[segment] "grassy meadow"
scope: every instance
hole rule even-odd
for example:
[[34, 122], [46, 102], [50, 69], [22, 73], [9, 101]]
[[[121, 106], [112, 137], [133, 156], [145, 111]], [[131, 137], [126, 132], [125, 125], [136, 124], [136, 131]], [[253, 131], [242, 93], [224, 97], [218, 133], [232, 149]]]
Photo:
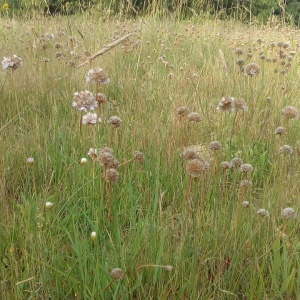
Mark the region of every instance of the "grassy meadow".
[[[242, 25], [236, 22], [198, 19], [179, 22], [171, 19], [159, 20], [153, 17], [131, 20], [97, 17], [86, 14], [79, 16], [25, 19], [1, 18], [0, 25], [1, 42], [0, 47], [1, 59], [16, 56], [22, 59], [23, 67], [0, 69], [0, 95], [3, 106], [0, 112], [1, 165], [0, 256], [0, 299], [300, 299], [299, 186], [300, 132], [298, 114], [300, 93], [299, 72], [300, 30], [282, 26]], [[87, 91], [105, 94], [107, 101], [94, 109], [103, 122], [85, 125], [81, 122], [85, 112], [72, 107], [74, 92]], [[106, 177], [107, 165], [99, 162], [99, 153], [88, 155], [91, 148], [100, 149], [109, 146], [120, 165], [113, 168], [120, 176], [111, 181]], [[88, 70], [101, 67], [111, 80], [106, 85], [86, 81]], [[78, 67], [106, 45], [130, 33], [130, 37], [102, 55]], [[109, 120], [117, 115], [123, 122], [116, 129]], [[143, 152], [144, 160], [137, 161], [135, 151]], [[282, 209], [293, 208], [286, 214]]]

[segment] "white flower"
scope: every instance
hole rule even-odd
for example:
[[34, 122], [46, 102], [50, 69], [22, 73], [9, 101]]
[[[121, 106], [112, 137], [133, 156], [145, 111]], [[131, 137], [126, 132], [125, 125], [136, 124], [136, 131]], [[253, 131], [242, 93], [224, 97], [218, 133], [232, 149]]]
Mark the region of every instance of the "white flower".
[[31, 166], [34, 165], [34, 161], [35, 163], [34, 158], [31, 157], [27, 159], [26, 162], [27, 164]]
[[81, 166], [82, 165], [85, 165], [87, 163], [87, 159], [86, 158], [82, 158], [80, 161]]
[[95, 113], [89, 113], [85, 115], [82, 118], [82, 124], [84, 125], [88, 125], [93, 124], [93, 125], [97, 123], [98, 119], [97, 118], [97, 114]]
[[7, 69], [11, 68], [15, 70], [19, 68], [23, 65], [21, 58], [17, 57], [15, 54], [11, 57], [4, 57], [3, 61], [2, 62], [2, 67], [3, 69]]
[[53, 203], [51, 202], [46, 202], [45, 207], [48, 211], [49, 210], [53, 207]]
[[94, 96], [91, 92], [86, 90], [87, 91], [83, 91], [74, 93], [72, 105], [74, 107], [81, 111], [94, 110], [97, 106], [98, 108], [98, 102], [97, 102], [95, 97]]
[[93, 231], [90, 236], [92, 240], [95, 240], [96, 238], [96, 233], [97, 232]]
[[89, 82], [99, 84], [97, 83], [106, 84], [110, 82], [110, 79], [102, 68], [93, 68], [95, 69], [90, 69], [86, 78], [86, 81]]

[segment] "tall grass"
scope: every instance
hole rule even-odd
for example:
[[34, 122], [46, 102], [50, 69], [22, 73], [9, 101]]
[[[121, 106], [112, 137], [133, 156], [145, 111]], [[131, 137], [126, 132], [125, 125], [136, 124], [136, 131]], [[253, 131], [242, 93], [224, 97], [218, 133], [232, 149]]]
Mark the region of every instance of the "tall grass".
[[[116, 20], [105, 21], [89, 15], [26, 20], [8, 19], [1, 21], [1, 55], [7, 57], [15, 54], [23, 59], [23, 67], [16, 70], [1, 70], [0, 92], [3, 107], [0, 111], [1, 171], [0, 294], [2, 299], [72, 299], [299, 299], [299, 252], [298, 219], [281, 218], [281, 210], [288, 206], [298, 211], [299, 174], [298, 170], [299, 148], [298, 120], [288, 120], [281, 115], [281, 109], [289, 105], [299, 109], [298, 59], [299, 32], [289, 27], [276, 31], [271, 28], [244, 27], [234, 22], [209, 21], [177, 22], [170, 20], [158, 21], [153, 17], [124, 22]], [[86, 89], [95, 92], [96, 87], [84, 79], [91, 67], [101, 67], [109, 74], [110, 83], [97, 89], [108, 97], [108, 103], [101, 105], [102, 124], [79, 126], [81, 114], [72, 107], [73, 93]], [[119, 167], [120, 180], [113, 185], [112, 204], [108, 206], [109, 189], [103, 193], [103, 169], [91, 160], [85, 165], [79, 163], [91, 148], [111, 147], [120, 163], [130, 160], [137, 149], [145, 154], [145, 161], [141, 164], [134, 162]], [[211, 163], [210, 171], [192, 182], [190, 194], [186, 196], [189, 179], [185, 164], [180, 155], [184, 148], [194, 147]], [[246, 175], [237, 169], [223, 170], [219, 164], [238, 156], [255, 170], [247, 177], [253, 184], [251, 189], [243, 193], [239, 185]], [[248, 111], [235, 113], [215, 111], [221, 99], [225, 95], [246, 99]], [[93, 55], [104, 45], [128, 33], [135, 33], [129, 40], [81, 68], [76, 67], [87, 59], [86, 51]], [[254, 61], [260, 66], [260, 74], [252, 77], [245, 76], [237, 64], [236, 47], [244, 50], [245, 65]], [[199, 123], [189, 122], [187, 118], [179, 120], [176, 109], [183, 105], [202, 116]], [[289, 42], [285, 58], [272, 63], [260, 58], [263, 52], [267, 58], [279, 57], [277, 42]], [[112, 141], [108, 117], [118, 116], [124, 121]], [[110, 270], [121, 267], [125, 275], [121, 280], [111, 280]], [[222, 151], [214, 154], [209, 151], [209, 143], [216, 140], [222, 144]], [[279, 148], [287, 143], [295, 149], [291, 156], [280, 155]], [[279, 137], [273, 133], [278, 126], [285, 126], [288, 133]], [[261, 208], [268, 210], [270, 217], [262, 217], [256, 213]], [[29, 156], [36, 160], [32, 166], [25, 163]], [[45, 208], [46, 201], [54, 203], [51, 211]], [[277, 43], [273, 50], [268, 46], [271, 41]], [[253, 58], [246, 58], [250, 46]], [[47, 38], [46, 33], [54, 33], [54, 39]], [[89, 235], [96, 231], [96, 240]], [[249, 208], [242, 205], [249, 200]], [[288, 68], [288, 57], [293, 57]]]

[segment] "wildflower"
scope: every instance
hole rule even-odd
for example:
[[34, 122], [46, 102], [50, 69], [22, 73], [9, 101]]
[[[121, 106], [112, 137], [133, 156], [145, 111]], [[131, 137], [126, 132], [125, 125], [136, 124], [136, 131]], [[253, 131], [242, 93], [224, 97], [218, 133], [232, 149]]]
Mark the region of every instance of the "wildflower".
[[120, 127], [123, 121], [118, 117], [117, 116], [113, 116], [109, 118], [108, 123], [110, 124], [115, 128], [116, 128]]
[[244, 52], [244, 50], [240, 48], [238, 48], [235, 50], [235, 54], [240, 55], [242, 55]]
[[237, 65], [241, 67], [242, 66], [244, 65], [245, 61], [244, 59], [238, 59], [236, 62]]
[[200, 157], [199, 155], [195, 150], [191, 149], [186, 149], [179, 155], [185, 160], [199, 159]]
[[235, 99], [234, 103], [234, 107], [236, 110], [240, 110], [247, 111], [248, 109], [248, 108], [244, 99], [240, 98], [236, 99]]
[[97, 83], [106, 84], [110, 82], [110, 78], [108, 78], [108, 76], [102, 68], [93, 68], [95, 69], [90, 69], [86, 78], [86, 81], [89, 82], [99, 84]]
[[209, 149], [213, 151], [217, 151], [222, 150], [222, 146], [221, 146], [220, 142], [216, 141], [214, 141], [210, 143], [209, 148]]
[[222, 163], [221, 161], [221, 167], [226, 170], [229, 169], [233, 168], [232, 167], [232, 164], [231, 163], [227, 161], [223, 161]]
[[22, 67], [23, 63], [21, 59], [14, 54], [12, 57], [4, 57], [2, 63], [2, 67], [3, 69], [7, 69], [12, 68], [14, 70], [18, 69], [18, 68]]
[[90, 148], [87, 154], [94, 162], [98, 157], [98, 155], [101, 150], [101, 149]]
[[141, 163], [142, 162], [144, 161], [144, 156], [143, 152], [139, 151], [135, 151], [134, 156], [134, 160]]
[[269, 212], [265, 209], [260, 209], [257, 211], [257, 215], [258, 214], [263, 217], [269, 217]]
[[111, 182], [113, 183], [118, 181], [120, 176], [118, 171], [115, 169], [111, 168], [107, 170], [106, 169], [105, 176], [105, 181], [107, 182]]
[[283, 209], [281, 213], [281, 216], [285, 218], [296, 218], [297, 216], [297, 215], [293, 208], [288, 207], [284, 209]]
[[101, 150], [100, 150], [98, 155], [97, 160], [100, 164], [102, 166], [106, 166], [106, 167], [113, 163], [114, 159], [114, 157], [112, 153]]
[[240, 187], [245, 188], [251, 188], [252, 186], [252, 181], [245, 179], [246, 180], [242, 180], [240, 183]]
[[201, 119], [200, 115], [196, 112], [192, 112], [187, 114], [187, 119], [188, 117], [189, 121], [194, 122], [200, 122], [201, 120]]
[[260, 72], [260, 67], [255, 63], [251, 63], [247, 65], [244, 68], [244, 75], [247, 76], [255, 76], [259, 74]]
[[206, 172], [209, 168], [209, 163], [204, 160], [205, 159], [200, 158], [196, 158], [188, 161], [186, 169], [188, 173], [191, 177], [199, 177], [202, 173]]
[[222, 111], [234, 111], [235, 109], [235, 99], [233, 97], [227, 96], [223, 96], [225, 97], [222, 97], [217, 108], [217, 110]]
[[279, 127], [275, 129], [275, 133], [276, 135], [280, 135], [280, 136], [286, 133], [286, 129], [283, 127]]
[[243, 163], [242, 159], [238, 158], [233, 158], [231, 161], [232, 166], [235, 168], [240, 167]]
[[31, 157], [27, 159], [26, 162], [29, 166], [33, 166], [35, 162], [34, 160], [35, 159]]
[[96, 101], [100, 104], [106, 103], [107, 101], [107, 99], [105, 95], [101, 93], [98, 93], [96, 96]]
[[279, 152], [280, 153], [287, 155], [291, 155], [293, 153], [293, 149], [292, 147], [288, 145], [283, 145], [285, 146], [280, 147]]
[[82, 91], [78, 93], [79, 92], [74, 93], [73, 99], [72, 106], [76, 108], [80, 111], [94, 110], [98, 105], [98, 103], [92, 93], [86, 90], [87, 91]]
[[8, 3], [4, 3], [2, 7], [3, 12], [4, 11], [8, 11], [9, 9], [9, 4]]
[[53, 203], [51, 202], [46, 202], [45, 205], [45, 209], [49, 210], [52, 209], [53, 205]]
[[91, 232], [91, 235], [90, 236], [92, 240], [95, 240], [96, 239], [96, 235], [97, 235], [95, 231]]
[[181, 108], [180, 106], [177, 110], [177, 114], [181, 117], [186, 116], [189, 114], [189, 109], [187, 107], [183, 106]]
[[244, 207], [248, 208], [249, 206], [249, 201], [243, 201], [242, 204]]
[[80, 163], [82, 165], [88, 164], [87, 163], [87, 159], [85, 158], [81, 158]]
[[114, 280], [116, 280], [123, 279], [124, 275], [124, 273], [122, 269], [118, 268], [113, 268], [110, 273], [111, 278]]
[[82, 118], [82, 124], [85, 125], [89, 125], [93, 124], [93, 125], [97, 123], [98, 119], [97, 118], [97, 114], [95, 113], [89, 113], [85, 115]]
[[281, 110], [281, 115], [287, 118], [293, 119], [297, 117], [297, 111], [294, 107], [290, 106], [287, 106]]
[[240, 171], [243, 172], [248, 173], [253, 172], [253, 168], [251, 164], [242, 164], [240, 167]]

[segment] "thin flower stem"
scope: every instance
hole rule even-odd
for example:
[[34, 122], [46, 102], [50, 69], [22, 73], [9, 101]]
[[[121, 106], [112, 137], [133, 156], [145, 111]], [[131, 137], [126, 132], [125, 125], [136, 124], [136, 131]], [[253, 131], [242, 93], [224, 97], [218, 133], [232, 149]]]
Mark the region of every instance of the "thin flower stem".
[[118, 167], [122, 166], [131, 162], [135, 160], [135, 158], [131, 159], [119, 165]]

